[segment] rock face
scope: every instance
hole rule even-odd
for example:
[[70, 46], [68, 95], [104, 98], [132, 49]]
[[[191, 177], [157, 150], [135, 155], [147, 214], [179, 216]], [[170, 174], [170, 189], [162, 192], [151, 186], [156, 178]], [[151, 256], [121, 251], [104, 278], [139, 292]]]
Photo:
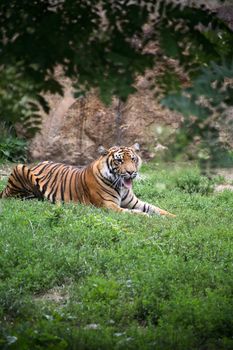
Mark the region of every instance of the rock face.
[[97, 157], [97, 149], [100, 144], [109, 147], [119, 144], [129, 146], [137, 141], [142, 147], [143, 155], [149, 157], [153, 157], [155, 152], [154, 148], [158, 142], [163, 142], [164, 135], [169, 136], [178, 127], [181, 120], [181, 116], [161, 108], [155, 100], [153, 94], [148, 87], [149, 82], [146, 77], [138, 79], [137, 84], [137, 92], [133, 95], [129, 97], [126, 103], [119, 102], [117, 99], [113, 99], [111, 106], [105, 106], [94, 92], [83, 98], [75, 99], [72, 93], [71, 82], [67, 79], [62, 80], [64, 88], [64, 96], [47, 96], [50, 106], [50, 114], [43, 117], [43, 124], [41, 132], [35, 136], [30, 145], [30, 152], [31, 160], [47, 160], [61, 161], [72, 164], [86, 164]]

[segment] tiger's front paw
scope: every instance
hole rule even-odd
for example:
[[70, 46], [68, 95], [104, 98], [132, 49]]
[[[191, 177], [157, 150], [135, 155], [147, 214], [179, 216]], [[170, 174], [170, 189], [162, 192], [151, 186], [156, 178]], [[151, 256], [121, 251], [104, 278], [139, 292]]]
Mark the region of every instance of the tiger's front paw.
[[148, 213], [142, 212], [142, 211], [138, 209], [134, 209], [130, 211], [132, 212], [130, 213], [136, 214], [143, 215], [147, 217], [151, 217]]
[[176, 215], [169, 212], [165, 210], [161, 209], [157, 207], [154, 207], [155, 213], [158, 215], [171, 217], [175, 218], [176, 216]]
[[171, 213], [164, 210], [160, 210], [160, 215], [165, 216], [171, 217], [174, 218], [176, 217], [176, 215]]

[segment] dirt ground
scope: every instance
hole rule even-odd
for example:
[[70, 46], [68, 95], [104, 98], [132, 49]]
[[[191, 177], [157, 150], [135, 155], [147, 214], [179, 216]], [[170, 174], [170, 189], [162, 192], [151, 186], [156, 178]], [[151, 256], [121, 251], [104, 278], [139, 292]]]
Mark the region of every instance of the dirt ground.
[[233, 168], [227, 169], [220, 168], [218, 169], [217, 170], [217, 174], [224, 177], [226, 180], [228, 182], [233, 184]]

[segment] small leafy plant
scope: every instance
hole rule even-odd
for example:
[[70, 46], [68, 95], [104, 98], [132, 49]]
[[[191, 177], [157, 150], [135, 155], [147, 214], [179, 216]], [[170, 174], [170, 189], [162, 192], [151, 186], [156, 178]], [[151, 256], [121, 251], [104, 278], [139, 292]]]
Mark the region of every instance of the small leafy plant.
[[0, 160], [3, 161], [8, 160], [6, 161], [17, 162], [25, 162], [27, 158], [27, 141], [13, 136], [9, 136], [7, 137], [3, 137], [0, 141]]
[[191, 172], [186, 172], [178, 177], [177, 176], [176, 182], [176, 186], [182, 191], [190, 194], [194, 193], [198, 193], [204, 195], [206, 195], [213, 192], [213, 184], [207, 177], [199, 175], [197, 172], [193, 171]]

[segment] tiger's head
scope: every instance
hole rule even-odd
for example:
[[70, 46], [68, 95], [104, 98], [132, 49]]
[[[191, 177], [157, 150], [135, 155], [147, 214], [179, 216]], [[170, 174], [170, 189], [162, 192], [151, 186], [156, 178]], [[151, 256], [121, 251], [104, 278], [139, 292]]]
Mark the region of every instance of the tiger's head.
[[129, 189], [132, 187], [132, 180], [138, 175], [138, 171], [141, 164], [141, 160], [140, 156], [136, 153], [140, 148], [138, 144], [134, 144], [134, 145], [130, 147], [118, 146], [114, 146], [107, 150], [100, 146], [99, 149], [99, 153], [101, 154], [100, 161], [102, 165], [102, 173], [107, 180], [111, 182], [113, 187], [119, 187], [123, 186]]

